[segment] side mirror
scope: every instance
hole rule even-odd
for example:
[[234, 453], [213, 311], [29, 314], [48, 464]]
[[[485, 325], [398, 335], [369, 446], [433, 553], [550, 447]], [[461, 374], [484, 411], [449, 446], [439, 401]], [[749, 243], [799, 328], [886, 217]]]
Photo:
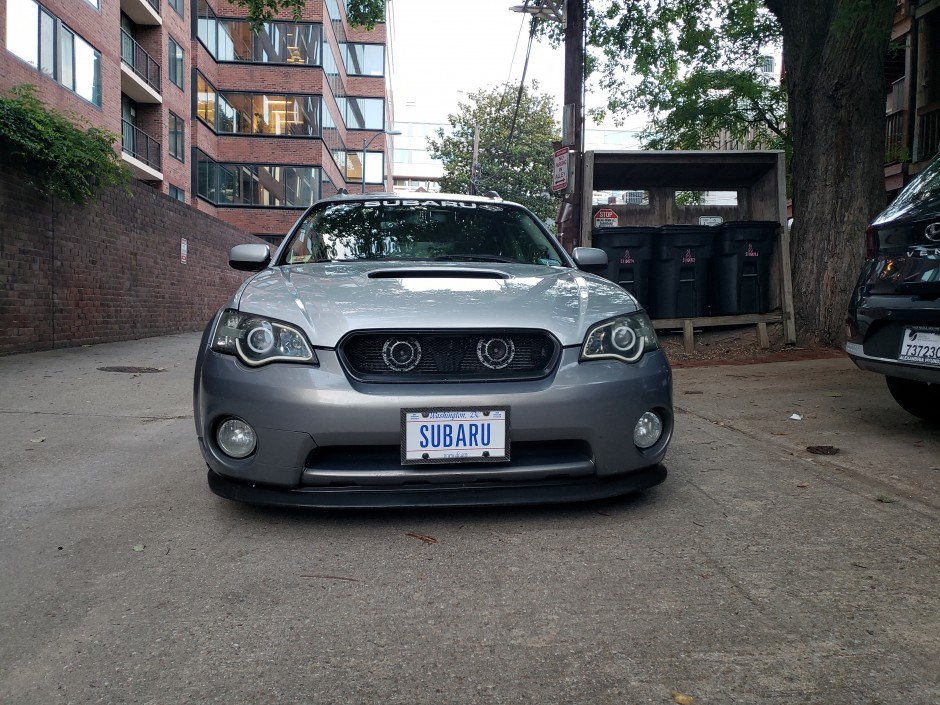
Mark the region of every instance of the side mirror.
[[608, 258], [607, 254], [604, 250], [597, 248], [581, 247], [577, 247], [573, 249], [572, 257], [579, 268], [585, 271], [596, 273], [605, 272], [608, 265]]
[[231, 248], [229, 256], [229, 265], [234, 269], [242, 271], [259, 271], [267, 267], [271, 259], [270, 249], [267, 245], [261, 244], [243, 244]]

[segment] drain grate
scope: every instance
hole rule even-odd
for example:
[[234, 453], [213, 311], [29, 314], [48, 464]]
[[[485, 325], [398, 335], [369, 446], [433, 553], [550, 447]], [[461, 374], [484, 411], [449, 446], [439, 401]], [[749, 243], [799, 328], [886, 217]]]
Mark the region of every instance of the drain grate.
[[107, 366], [97, 368], [99, 371], [136, 374], [147, 373], [156, 373], [165, 371], [165, 368], [144, 367], [130, 366]]

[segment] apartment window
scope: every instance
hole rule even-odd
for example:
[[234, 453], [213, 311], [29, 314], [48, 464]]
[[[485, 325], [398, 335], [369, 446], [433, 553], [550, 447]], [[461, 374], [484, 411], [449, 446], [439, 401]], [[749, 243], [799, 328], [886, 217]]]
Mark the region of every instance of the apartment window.
[[197, 152], [197, 195], [217, 206], [239, 206], [301, 208], [309, 206], [320, 197], [321, 171], [319, 167], [306, 166], [259, 165], [216, 162], [201, 152]]
[[264, 24], [260, 32], [253, 33], [248, 22], [242, 19], [219, 19], [204, 0], [200, 0], [198, 11], [197, 30], [198, 38], [217, 61], [284, 64], [319, 65], [322, 42], [322, 26], [316, 23], [272, 22]]
[[171, 36], [168, 41], [168, 68], [170, 81], [178, 87], [184, 89], [184, 70], [183, 66], [184, 58], [184, 53], [182, 47], [178, 45]]
[[773, 56], [766, 56], [760, 56], [760, 68], [761, 72], [766, 73], [773, 73], [775, 69], [775, 61]]
[[[341, 161], [345, 180], [349, 183], [362, 183], [363, 178], [362, 163], [362, 151], [347, 150]], [[384, 152], [367, 152], [365, 156], [365, 184], [384, 184]]]
[[168, 190], [170, 198], [177, 200], [181, 202], [185, 202], [185, 194], [184, 190], [174, 185], [170, 184]]
[[33, 0], [7, 0], [7, 49], [14, 54], [60, 84], [97, 106], [101, 106], [101, 54], [87, 42], [62, 23], [60, 19]]
[[244, 134], [311, 137], [320, 135], [320, 120], [321, 98], [317, 96], [217, 92], [201, 74], [197, 74], [197, 116], [219, 134]]
[[344, 122], [348, 129], [383, 130], [385, 126], [384, 116], [385, 112], [384, 100], [380, 98], [358, 98], [349, 97], [336, 99], [342, 113]]
[[385, 47], [381, 44], [366, 44], [348, 43], [341, 45], [346, 72], [350, 75], [373, 76], [384, 76], [385, 68], [384, 64], [385, 54]]
[[176, 12], [180, 17], [184, 17], [184, 0], [168, 0], [169, 4]]
[[184, 134], [184, 120], [170, 111], [169, 116], [168, 150], [171, 156], [183, 162], [185, 161], [184, 154], [184, 147], [185, 143]]
[[216, 95], [214, 87], [206, 81], [202, 74], [197, 74], [197, 117], [215, 130], [216, 128], [215, 120], [216, 112]]

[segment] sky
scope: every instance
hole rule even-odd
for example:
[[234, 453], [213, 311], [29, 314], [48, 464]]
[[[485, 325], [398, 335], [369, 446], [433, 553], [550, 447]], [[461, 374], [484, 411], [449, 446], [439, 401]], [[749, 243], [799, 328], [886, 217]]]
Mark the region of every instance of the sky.
[[[456, 111], [458, 101], [467, 99], [463, 94], [509, 82], [517, 86], [522, 77], [528, 38], [528, 15], [511, 11], [510, 6], [524, 4], [521, 0], [389, 0], [392, 49], [393, 97], [397, 119], [445, 122], [448, 114]], [[553, 94], [560, 114], [564, 84], [564, 51], [535, 42], [526, 73], [526, 82], [530, 87], [533, 79], [538, 80], [540, 92]]]
[[[509, 10], [511, 6], [524, 4], [524, 0], [387, 0], [390, 11], [388, 28], [391, 42], [392, 96], [396, 121], [446, 123], [448, 114], [456, 113], [458, 101], [466, 101], [466, 94], [484, 88], [510, 83], [517, 87], [522, 78], [528, 42], [529, 15]], [[534, 42], [525, 76], [527, 86], [538, 80], [540, 93], [549, 93], [555, 98], [556, 118], [561, 123], [564, 91], [564, 48], [554, 49], [545, 40]], [[639, 146], [635, 134], [646, 122], [645, 116], [628, 116], [620, 126], [610, 117], [599, 127], [588, 118], [586, 126], [586, 149], [634, 149]], [[601, 91], [588, 89], [585, 108], [606, 107]]]

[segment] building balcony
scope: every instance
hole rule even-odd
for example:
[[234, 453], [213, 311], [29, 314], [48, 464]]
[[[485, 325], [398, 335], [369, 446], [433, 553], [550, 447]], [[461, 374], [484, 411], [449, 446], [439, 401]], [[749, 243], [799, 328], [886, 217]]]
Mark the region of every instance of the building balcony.
[[160, 0], [120, 0], [120, 9], [126, 14], [138, 25], [162, 25], [162, 18], [160, 14]]
[[126, 120], [122, 120], [122, 157], [137, 179], [148, 181], [163, 181], [161, 144], [144, 132]]
[[911, 156], [908, 147], [908, 140], [906, 132], [907, 118], [907, 110], [897, 110], [886, 115], [885, 148], [885, 164], [909, 161]]
[[162, 103], [160, 66], [153, 59], [126, 31], [121, 29], [121, 62], [122, 77], [121, 88], [123, 92], [138, 103], [153, 104]]
[[919, 132], [919, 139], [916, 160], [921, 161], [928, 160], [934, 157], [940, 149], [940, 102], [935, 102], [918, 107], [917, 113]]

